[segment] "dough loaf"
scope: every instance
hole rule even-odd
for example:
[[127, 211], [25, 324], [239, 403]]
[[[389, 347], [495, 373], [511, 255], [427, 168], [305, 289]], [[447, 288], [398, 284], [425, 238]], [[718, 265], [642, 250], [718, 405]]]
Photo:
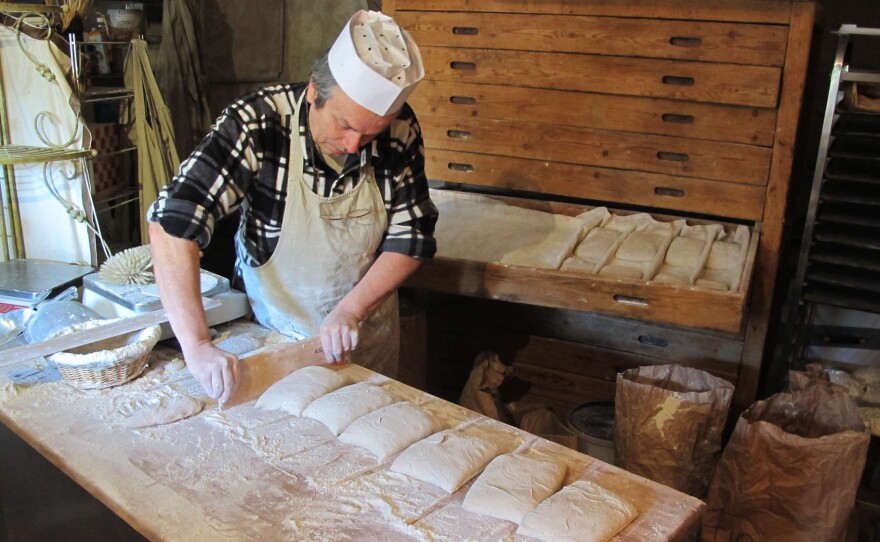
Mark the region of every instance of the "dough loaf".
[[565, 465], [547, 458], [532, 457], [521, 454], [504, 454], [493, 459], [467, 492], [462, 505], [466, 510], [514, 522], [519, 524], [527, 513], [561, 488], [566, 471]]
[[150, 399], [122, 421], [123, 426], [131, 428], [142, 428], [167, 424], [194, 416], [202, 411], [204, 404], [198, 399], [185, 395], [172, 395], [174, 396]]
[[524, 517], [517, 534], [533, 537], [544, 542], [605, 542], [613, 537], [638, 516], [638, 510], [632, 505], [613, 493], [592, 482], [580, 480], [564, 488], [541, 503]]
[[707, 242], [699, 240], [685, 237], [676, 237], [671, 243], [666, 253], [665, 263], [671, 266], [678, 267], [683, 267], [693, 269], [700, 265], [703, 253]]
[[350, 383], [349, 379], [342, 373], [320, 366], [310, 366], [298, 370], [275, 383], [262, 394], [254, 405], [258, 408], [269, 410], [281, 410], [296, 416], [301, 416], [304, 409], [314, 400], [324, 395]]
[[412, 445], [401, 453], [390, 466], [391, 470], [437, 486], [450, 493], [454, 492], [484, 468], [486, 464], [501, 452], [493, 442], [475, 436], [465, 435], [453, 430], [446, 430], [428, 437]]
[[365, 382], [360, 382], [355, 384], [342, 387], [315, 400], [304, 409], [302, 416], [317, 420], [327, 426], [336, 437], [356, 419], [382, 407], [392, 404], [394, 400], [384, 388]]
[[730, 270], [734, 269], [742, 264], [742, 248], [740, 245], [733, 243], [718, 241], [712, 244], [706, 264], [706, 268], [720, 270]]
[[581, 243], [575, 249], [575, 255], [582, 259], [598, 261], [602, 259], [618, 240], [624, 234], [618, 231], [604, 228], [595, 228], [589, 232]]
[[409, 402], [399, 402], [380, 408], [353, 421], [339, 436], [339, 440], [348, 444], [366, 449], [377, 458], [380, 463], [417, 441], [439, 430], [440, 425], [433, 416]]
[[629, 261], [644, 263], [653, 261], [662, 245], [664, 238], [663, 234], [636, 231], [628, 235], [616, 252], [616, 258]]

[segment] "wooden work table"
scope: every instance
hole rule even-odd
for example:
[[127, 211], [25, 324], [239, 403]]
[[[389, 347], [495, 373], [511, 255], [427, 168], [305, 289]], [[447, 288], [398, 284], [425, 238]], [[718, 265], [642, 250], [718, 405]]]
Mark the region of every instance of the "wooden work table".
[[[341, 443], [320, 423], [277, 412], [258, 410], [250, 403], [221, 412], [180, 364], [175, 350], [159, 345], [146, 372], [127, 384], [104, 390], [80, 391], [50, 376], [42, 382], [12, 383], [10, 370], [0, 375], [0, 421], [150, 540], [384, 540], [529, 540], [514, 535], [515, 524], [465, 511], [460, 504], [469, 484], [451, 495], [434, 486], [386, 470], [390, 461], [380, 465], [364, 450]], [[355, 380], [368, 380], [387, 386], [393, 393], [434, 413], [450, 427], [504, 441], [510, 449], [538, 448], [565, 461], [569, 468], [566, 483], [588, 478], [636, 504], [641, 515], [613, 540], [631, 542], [678, 541], [695, 531], [704, 508], [701, 501], [389, 379], [355, 365], [339, 368]], [[132, 415], [178, 395], [196, 396], [204, 402], [204, 409], [196, 415], [176, 422], [136, 429], [128, 426]], [[279, 340], [251, 323], [237, 323], [225, 328], [227, 336], [245, 336], [268, 345]], [[20, 367], [15, 380], [28, 379], [21, 376], [26, 367]]]

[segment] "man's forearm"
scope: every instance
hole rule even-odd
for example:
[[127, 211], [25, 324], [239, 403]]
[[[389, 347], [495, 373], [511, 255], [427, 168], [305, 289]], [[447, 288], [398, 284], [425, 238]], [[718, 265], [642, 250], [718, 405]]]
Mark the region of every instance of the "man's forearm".
[[420, 260], [399, 253], [383, 252], [377, 259], [362, 279], [339, 303], [339, 307], [358, 315], [362, 321], [373, 313], [382, 303], [391, 294], [411, 275], [416, 271], [421, 264]]
[[170, 322], [176, 336], [184, 351], [204, 341], [210, 341], [210, 334], [204, 309], [201, 301], [199, 248], [196, 242], [176, 238], [167, 234], [158, 223], [152, 222], [149, 225], [154, 271], [164, 308], [168, 313]]

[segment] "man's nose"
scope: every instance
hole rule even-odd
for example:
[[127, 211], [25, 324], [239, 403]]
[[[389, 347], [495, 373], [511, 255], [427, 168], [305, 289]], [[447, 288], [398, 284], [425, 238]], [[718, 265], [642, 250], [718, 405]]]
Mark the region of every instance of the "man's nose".
[[361, 135], [355, 132], [347, 132], [343, 138], [343, 144], [345, 149], [348, 153], [352, 154], [357, 152], [360, 146], [361, 139], [362, 139]]

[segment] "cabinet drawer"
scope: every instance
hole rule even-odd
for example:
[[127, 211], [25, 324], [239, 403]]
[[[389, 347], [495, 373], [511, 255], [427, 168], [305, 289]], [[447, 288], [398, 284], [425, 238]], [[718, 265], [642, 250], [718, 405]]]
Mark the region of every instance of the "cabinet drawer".
[[[585, 274], [571, 271], [440, 257], [428, 261], [406, 282], [406, 286], [449, 294], [470, 296], [540, 306], [591, 312], [657, 323], [737, 333], [742, 331], [745, 307], [752, 276], [759, 237], [758, 232], [751, 229], [743, 257], [742, 276], [734, 291], [713, 290], [691, 286], [682, 286], [651, 281], [619, 278], [600, 274]], [[557, 214], [578, 215], [590, 207], [518, 198], [493, 198], [511, 205]], [[663, 220], [668, 221], [675, 217], [665, 216]], [[725, 225], [732, 231], [736, 226]]]
[[536, 14], [592, 15], [627, 17], [746, 22], [787, 24], [791, 16], [791, 3], [775, 0], [714, 0], [710, 3], [690, 0], [627, 0], [623, 2], [590, 2], [582, 0], [543, 0], [539, 2], [517, 3], [510, 0], [386, 0], [383, 4], [383, 10], [398, 17], [404, 10], [421, 11], [453, 11], [502, 13], [513, 12], [526, 12]]
[[787, 35], [786, 26], [767, 25], [608, 17], [519, 14], [446, 12], [415, 12], [403, 11], [397, 17], [398, 23], [410, 32], [420, 47], [435, 46], [578, 53], [708, 61], [727, 63], [778, 66], [783, 65]]
[[545, 124], [508, 121], [493, 121], [431, 116], [422, 116], [420, 121], [426, 147], [568, 163], [627, 169], [756, 185], [766, 185], [772, 151], [768, 148], [711, 141], [600, 130]]
[[773, 108], [777, 105], [781, 69], [771, 67], [611, 56], [435, 47], [421, 47], [426, 72], [431, 80], [488, 84], [667, 98], [705, 102]]
[[519, 121], [666, 135], [766, 146], [772, 146], [776, 120], [776, 110], [769, 109], [696, 103], [667, 99], [547, 90], [539, 90], [509, 86], [487, 85], [426, 80], [407, 101], [421, 116], [434, 115], [491, 120], [515, 119]]
[[760, 221], [763, 215], [765, 187], [659, 174], [544, 161], [429, 148], [426, 153], [426, 175], [432, 180], [528, 192], [618, 203], [754, 221]]

